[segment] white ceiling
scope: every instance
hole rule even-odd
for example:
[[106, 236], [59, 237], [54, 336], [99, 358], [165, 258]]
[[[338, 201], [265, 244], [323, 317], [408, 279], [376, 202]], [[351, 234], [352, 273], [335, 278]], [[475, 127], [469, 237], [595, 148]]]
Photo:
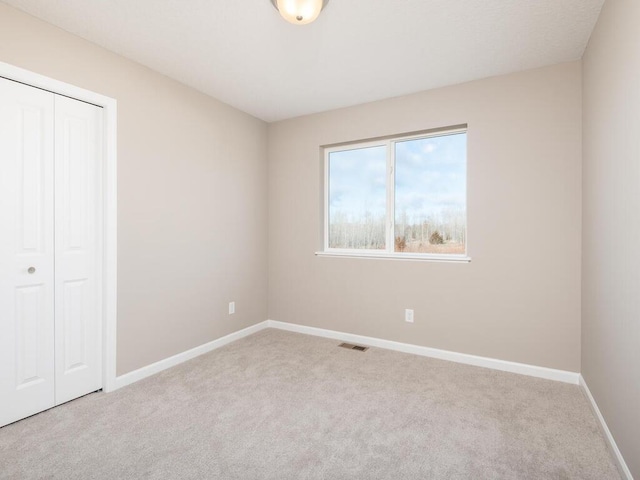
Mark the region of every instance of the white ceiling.
[[331, 0], [317, 21], [307, 26], [297, 26], [286, 23], [267, 0], [3, 0], [9, 4], [182, 82], [266, 121], [273, 121], [406, 94], [481, 78], [578, 59], [582, 55], [604, 0]]

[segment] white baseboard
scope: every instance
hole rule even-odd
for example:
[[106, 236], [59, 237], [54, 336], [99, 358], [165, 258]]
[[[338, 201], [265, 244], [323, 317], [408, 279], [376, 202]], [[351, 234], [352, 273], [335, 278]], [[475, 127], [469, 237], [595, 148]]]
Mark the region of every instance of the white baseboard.
[[268, 327], [294, 332], [317, 336], [386, 349], [460, 363], [551, 380], [578, 385], [579, 381], [579, 373], [560, 370], [472, 355], [386, 340], [358, 335], [282, 322], [271, 320], [267, 320]]
[[579, 377], [579, 383], [584, 393], [587, 398], [604, 434], [609, 447], [616, 462], [619, 470], [625, 480], [633, 480], [633, 477], [614, 439], [612, 434], [607, 425], [600, 411], [598, 406], [587, 385], [585, 380], [581, 374]]
[[465, 364], [573, 384], [579, 384], [579, 374], [572, 372], [471, 355], [370, 337], [330, 330], [271, 320], [267, 320], [200, 346], [165, 359], [115, 378], [115, 389], [123, 387], [201, 355], [209, 352], [252, 334], [268, 328], [272, 328], [365, 345]]
[[240, 339], [260, 331], [268, 327], [268, 322], [264, 321], [220, 338], [189, 350], [175, 355], [115, 378], [115, 383], [114, 390], [126, 386], [160, 372], [201, 355], [212, 351]]

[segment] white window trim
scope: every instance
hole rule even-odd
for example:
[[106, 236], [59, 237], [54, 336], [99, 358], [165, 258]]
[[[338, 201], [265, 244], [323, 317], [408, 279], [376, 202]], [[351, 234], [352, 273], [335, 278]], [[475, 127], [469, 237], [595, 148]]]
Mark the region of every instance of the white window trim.
[[[413, 260], [462, 263], [469, 263], [471, 258], [468, 254], [468, 230], [466, 233], [465, 254], [429, 254], [396, 252], [391, 250], [395, 242], [395, 176], [394, 172], [395, 164], [394, 159], [395, 144], [399, 142], [467, 133], [468, 127], [466, 126], [421, 133], [397, 136], [379, 140], [347, 143], [324, 148], [323, 162], [324, 174], [324, 197], [323, 201], [324, 213], [323, 250], [314, 253], [320, 257], [334, 257]], [[386, 200], [387, 212], [386, 241], [387, 249], [383, 250], [359, 249], [342, 249], [329, 247], [329, 158], [330, 153], [376, 147], [385, 146], [387, 150], [387, 158], [386, 171], [387, 179], [386, 190], [387, 196]], [[465, 195], [465, 211], [468, 216], [468, 195]]]
[[444, 255], [428, 254], [402, 253], [392, 253], [368, 250], [363, 253], [355, 250], [339, 251], [333, 249], [330, 251], [318, 251], [314, 254], [319, 257], [336, 257], [362, 259], [375, 259], [398, 260], [421, 261], [425, 261], [449, 263], [470, 263], [472, 258], [465, 255], [451, 254]]

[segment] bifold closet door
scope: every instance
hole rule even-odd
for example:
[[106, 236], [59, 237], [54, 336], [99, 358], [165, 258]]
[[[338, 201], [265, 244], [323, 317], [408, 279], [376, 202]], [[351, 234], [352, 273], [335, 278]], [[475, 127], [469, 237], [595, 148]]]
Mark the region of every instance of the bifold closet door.
[[102, 286], [102, 195], [101, 191], [102, 121], [102, 109], [93, 105], [56, 95], [55, 100], [55, 320], [55, 393], [56, 405], [102, 388], [101, 292]]
[[102, 153], [102, 108], [0, 78], [0, 426], [4, 425], [102, 388], [102, 294], [102, 229], [103, 209], [101, 185]]
[[49, 408], [55, 405], [54, 327], [54, 94], [0, 78], [0, 426]]

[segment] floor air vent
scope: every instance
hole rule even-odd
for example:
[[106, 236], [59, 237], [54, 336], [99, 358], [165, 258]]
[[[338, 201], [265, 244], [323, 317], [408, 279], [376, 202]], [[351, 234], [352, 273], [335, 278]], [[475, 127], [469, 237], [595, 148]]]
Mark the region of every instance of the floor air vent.
[[352, 350], [360, 351], [361, 352], [365, 352], [370, 347], [368, 347], [357, 345], [346, 343], [343, 343], [339, 344], [339, 348], [340, 347]]

